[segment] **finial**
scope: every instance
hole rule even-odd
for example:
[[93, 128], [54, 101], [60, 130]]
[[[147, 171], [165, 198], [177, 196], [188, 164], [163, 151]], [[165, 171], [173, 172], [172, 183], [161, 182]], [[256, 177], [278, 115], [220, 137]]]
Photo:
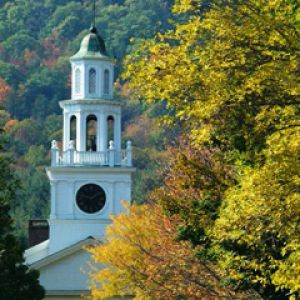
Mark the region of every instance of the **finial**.
[[96, 28], [96, 0], [94, 0], [93, 3], [94, 4], [93, 7], [93, 27]]
[[70, 140], [69, 143], [69, 149], [74, 150], [75, 149], [75, 145], [74, 140]]
[[109, 143], [109, 150], [114, 150], [115, 149], [114, 145], [114, 141], [112, 140], [110, 140]]
[[129, 139], [126, 144], [126, 146], [127, 150], [131, 150], [132, 148], [132, 143]]
[[53, 150], [57, 150], [58, 148], [56, 140], [52, 140], [51, 145], [51, 149]]

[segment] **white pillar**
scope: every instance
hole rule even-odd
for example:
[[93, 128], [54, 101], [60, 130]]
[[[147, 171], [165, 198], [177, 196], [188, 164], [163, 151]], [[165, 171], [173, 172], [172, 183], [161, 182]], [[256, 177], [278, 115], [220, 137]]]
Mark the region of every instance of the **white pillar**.
[[110, 70], [110, 77], [111, 75], [110, 82], [110, 99], [113, 99], [114, 89], [114, 68], [112, 64], [111, 63]]
[[126, 146], [126, 166], [131, 167], [132, 165], [132, 145], [131, 141], [127, 141]]
[[100, 140], [101, 136], [101, 123], [100, 125], [101, 121], [100, 122], [101, 118], [101, 114], [97, 113], [99, 114], [96, 114], [97, 120], [96, 137], [96, 142], [97, 152], [102, 151], [100, 150], [101, 148], [101, 144]]
[[50, 219], [56, 219], [56, 181], [50, 181], [51, 191], [51, 206]]
[[112, 167], [115, 165], [115, 152], [114, 141], [110, 141], [109, 144], [109, 166]]
[[99, 137], [100, 146], [99, 150], [102, 151], [106, 151], [107, 149], [107, 117], [103, 112], [100, 116], [100, 120], [99, 124], [100, 128], [99, 134], [100, 138]]
[[82, 111], [79, 116], [78, 125], [79, 123], [78, 138], [78, 151], [86, 151], [86, 117], [84, 113]]
[[75, 144], [76, 148], [75, 146], [76, 150], [78, 150], [79, 152], [80, 146], [80, 125], [81, 127], [80, 122], [80, 114], [76, 113], [75, 117], [76, 115], [76, 146]]
[[70, 114], [68, 113], [64, 113], [64, 119], [63, 136], [63, 151], [66, 151], [68, 148], [69, 143], [70, 139]]
[[53, 140], [51, 144], [51, 165], [52, 167], [58, 165], [59, 163], [59, 150], [57, 146], [57, 144], [55, 140]]
[[121, 149], [121, 118], [120, 114], [114, 116], [114, 143], [116, 151], [120, 151]]

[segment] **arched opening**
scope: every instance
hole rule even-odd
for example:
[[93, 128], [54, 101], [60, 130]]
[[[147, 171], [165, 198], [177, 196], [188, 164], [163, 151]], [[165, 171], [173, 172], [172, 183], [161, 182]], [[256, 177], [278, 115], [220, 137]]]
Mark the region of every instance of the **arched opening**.
[[95, 94], [96, 92], [96, 70], [93, 68], [92, 67], [89, 71], [89, 93], [91, 94]]
[[110, 141], [114, 141], [114, 117], [110, 115], [111, 116], [108, 116], [107, 120], [108, 138], [108, 142]]
[[110, 80], [109, 76], [110, 78], [109, 70], [106, 69], [104, 72], [104, 93], [105, 95], [109, 95]]
[[81, 86], [81, 72], [79, 68], [78, 67], [75, 71], [75, 92], [76, 94], [80, 94], [81, 89], [80, 84]]
[[71, 116], [70, 121], [70, 141], [74, 141], [75, 147], [76, 145], [76, 140], [77, 136], [76, 135], [77, 133], [76, 129], [77, 123], [76, 116], [72, 115], [74, 116]]
[[89, 151], [97, 151], [96, 141], [97, 131], [97, 119], [95, 115], [90, 115], [87, 117], [86, 124], [86, 150]]

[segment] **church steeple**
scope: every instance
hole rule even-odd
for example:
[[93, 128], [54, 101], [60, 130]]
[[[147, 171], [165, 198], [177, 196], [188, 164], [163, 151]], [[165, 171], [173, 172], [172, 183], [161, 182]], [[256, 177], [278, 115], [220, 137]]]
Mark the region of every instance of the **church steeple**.
[[51, 167], [46, 169], [51, 187], [51, 211], [49, 219], [50, 236], [48, 240], [31, 248], [26, 251], [26, 262], [40, 270], [40, 279], [48, 294], [60, 299], [80, 299], [82, 294], [88, 294], [89, 287], [87, 274], [80, 272], [88, 264], [89, 258], [88, 253], [81, 249], [91, 238], [101, 240], [105, 238], [105, 231], [107, 226], [111, 221], [111, 215], [115, 215], [123, 211], [122, 201], [131, 202], [131, 175], [135, 170], [132, 166], [132, 151], [131, 144], [128, 140], [125, 149], [121, 150], [121, 103], [113, 98], [113, 85], [114, 71], [113, 60], [108, 56], [103, 38], [98, 33], [94, 25], [83, 39], [79, 51], [70, 58], [72, 69], [72, 95], [70, 100], [64, 100], [59, 103], [63, 111], [63, 134], [62, 149], [59, 149], [57, 142], [53, 140], [51, 150]]
[[[87, 35], [83, 38], [79, 51], [70, 58], [72, 70], [72, 95], [70, 100], [61, 101], [60, 105], [63, 110], [63, 150], [58, 149], [56, 141], [52, 142], [52, 165], [48, 172], [49, 179], [53, 181], [57, 174], [61, 174], [57, 178], [59, 185], [54, 188], [58, 190], [53, 195], [50, 220], [70, 219], [72, 224], [77, 224], [79, 220], [108, 220], [115, 206], [120, 212], [122, 199], [130, 199], [132, 164], [132, 152], [131, 143], [127, 142], [126, 149], [121, 150], [121, 103], [113, 98], [113, 61], [107, 54], [104, 41], [97, 32], [96, 28], [92, 27]], [[92, 198], [95, 196], [85, 196], [85, 193], [89, 193], [90, 189], [97, 195], [102, 195], [106, 200], [94, 206], [84, 199]], [[57, 238], [58, 233], [50, 225], [50, 240], [52, 237], [51, 252], [59, 248], [61, 240]], [[77, 191], [75, 195], [68, 190], [69, 196], [65, 197], [64, 184], [66, 177], [71, 190]], [[87, 231], [83, 231], [69, 236], [76, 240], [82, 238]], [[90, 233], [95, 234], [97, 228], [93, 227]], [[108, 201], [108, 189], [111, 200]], [[71, 230], [71, 227], [66, 226], [66, 230]], [[65, 243], [70, 243], [68, 237]]]

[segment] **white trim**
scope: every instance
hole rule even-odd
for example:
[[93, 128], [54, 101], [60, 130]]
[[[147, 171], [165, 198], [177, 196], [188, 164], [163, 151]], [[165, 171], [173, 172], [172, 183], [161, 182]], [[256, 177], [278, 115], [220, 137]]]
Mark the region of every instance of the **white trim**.
[[[46, 172], [60, 173], [64, 173], [65, 174], [69, 173], [73, 175], [77, 173], [82, 174], [82, 173], [97, 174], [101, 174], [105, 173], [112, 174], [117, 174], [132, 173], [136, 171], [136, 168], [128, 167], [114, 167], [114, 168], [103, 166], [105, 167], [94, 166], [92, 165], [88, 167], [84, 166], [64, 166], [48, 167], [46, 168]], [[127, 181], [130, 182], [132, 181]]]
[[116, 106], [121, 107], [122, 103], [120, 101], [116, 100], [111, 100], [103, 99], [101, 98], [97, 99], [87, 98], [89, 99], [85, 99], [67, 100], [63, 100], [59, 102], [60, 107], [63, 109], [68, 106], [78, 105], [79, 104], [81, 108], [84, 105], [93, 105], [93, 104], [98, 106], [101, 105]]
[[39, 269], [48, 265], [54, 262], [72, 254], [78, 251], [83, 249], [83, 247], [89, 246], [93, 246], [100, 242], [99, 240], [95, 240], [94, 238], [90, 237], [70, 246], [59, 251], [49, 255], [29, 265], [30, 268], [39, 270]]
[[53, 220], [49, 220], [49, 225], [66, 224], [73, 224], [77, 223], [82, 224], [100, 224], [108, 225], [112, 223], [112, 220], [110, 219], [51, 219]]
[[46, 296], [74, 296], [89, 295], [90, 293], [90, 291], [86, 290], [50, 290], [46, 291]]

